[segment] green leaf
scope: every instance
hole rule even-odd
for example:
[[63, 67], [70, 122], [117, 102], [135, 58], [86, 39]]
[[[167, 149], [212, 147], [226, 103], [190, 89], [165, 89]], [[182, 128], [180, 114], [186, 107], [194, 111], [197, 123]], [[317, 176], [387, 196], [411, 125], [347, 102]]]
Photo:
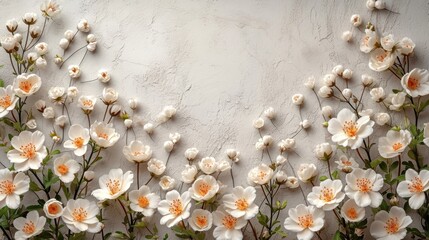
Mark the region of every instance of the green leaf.
[[320, 182], [322, 182], [328, 179], [328, 177], [326, 176], [320, 176], [319, 179]]
[[378, 158], [376, 159], [372, 161], [371, 161], [370, 165], [372, 169], [375, 169], [379, 164], [383, 162], [384, 161], [380, 158]]

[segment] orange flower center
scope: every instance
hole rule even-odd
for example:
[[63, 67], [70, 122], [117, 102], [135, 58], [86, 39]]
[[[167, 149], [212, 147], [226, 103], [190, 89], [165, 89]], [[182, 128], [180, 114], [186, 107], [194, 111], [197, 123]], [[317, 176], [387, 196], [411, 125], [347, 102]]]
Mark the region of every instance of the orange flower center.
[[420, 177], [416, 176], [410, 181], [412, 182], [408, 184], [408, 188], [410, 192], [415, 193], [419, 193], [423, 192], [424, 188], [422, 181]]
[[268, 174], [264, 171], [259, 171], [258, 176], [258, 177], [260, 180], [264, 180], [267, 175]]
[[23, 81], [19, 83], [19, 88], [26, 93], [29, 93], [33, 86], [33, 85], [30, 81], [26, 80], [27, 81]]
[[78, 148], [81, 148], [84, 144], [84, 139], [82, 137], [78, 137], [73, 140], [73, 144]]
[[313, 217], [311, 214], [308, 214], [298, 217], [299, 225], [304, 228], [308, 228], [312, 226], [314, 222]]
[[96, 135], [99, 135], [97, 136], [106, 140], [108, 140], [108, 135], [105, 133], [101, 132]]
[[394, 143], [392, 147], [394, 151], [397, 151], [403, 147], [403, 144], [399, 142], [395, 143]]
[[138, 204], [141, 208], [145, 208], [149, 206], [149, 202], [150, 203], [148, 198], [144, 196], [142, 196], [138, 198]]
[[322, 191], [321, 189], [320, 200], [323, 200], [325, 202], [329, 202], [333, 200], [335, 196], [334, 195], [333, 189], [331, 188], [323, 187]]
[[121, 185], [119, 180], [117, 179], [109, 179], [107, 183], [106, 184], [107, 188], [108, 187], [110, 195], [113, 195], [119, 192], [121, 188]]
[[57, 168], [57, 171], [62, 175], [64, 175], [68, 173], [69, 172], [69, 168], [68, 166], [64, 164], [60, 164]]
[[376, 58], [378, 62], [383, 62], [387, 56], [387, 54], [385, 51], [384, 53], [377, 55]]
[[356, 180], [357, 187], [358, 187], [361, 192], [367, 193], [371, 191], [372, 191], [372, 183], [369, 179], [365, 178], [360, 178]]
[[0, 99], [0, 106], [6, 109], [7, 108], [12, 105], [11, 97], [8, 95], [5, 96], [1, 98]]
[[196, 224], [199, 228], [203, 228], [206, 227], [208, 222], [207, 217], [203, 215], [200, 215], [196, 217]]
[[26, 145], [24, 145], [20, 147], [21, 152], [20, 156], [29, 159], [33, 159], [36, 155], [36, 149], [34, 144], [33, 143], [29, 143]]
[[409, 77], [408, 81], [407, 82], [407, 87], [411, 90], [415, 90], [420, 87], [420, 83], [418, 79], [417, 78]]
[[83, 106], [88, 107], [92, 107], [93, 106], [93, 102], [90, 100], [85, 100], [81, 103], [83, 103]]
[[351, 166], [352, 164], [352, 162], [348, 160], [342, 160], [342, 164], [345, 166]]
[[33, 234], [35, 232], [36, 228], [35, 224], [31, 221], [29, 221], [25, 223], [22, 229], [22, 233], [23, 232], [28, 235]]
[[183, 207], [182, 202], [180, 199], [174, 199], [170, 204], [169, 212], [175, 216], [177, 217], [177, 216], [181, 215], [183, 211]]
[[198, 187], [198, 192], [201, 196], [205, 196], [211, 189], [211, 186], [209, 184], [205, 183], [201, 183]]
[[243, 211], [247, 209], [249, 205], [247, 201], [243, 198], [237, 200], [236, 199], [235, 204], [237, 208], [238, 209], [242, 211]]
[[58, 214], [60, 210], [59, 206], [57, 205], [59, 204], [53, 203], [52, 203], [48, 205], [48, 212], [53, 215]]
[[358, 216], [358, 214], [355, 208], [352, 207], [352, 208], [347, 209], [346, 214], [348, 218], [352, 219], [356, 219]]
[[13, 194], [15, 190], [15, 186], [12, 181], [8, 180], [3, 180], [5, 181], [0, 182], [0, 194], [4, 194], [9, 195]]
[[398, 232], [400, 224], [398, 218], [394, 217], [396, 218], [389, 218], [386, 223], [385, 228], [386, 232], [389, 234], [394, 234]]
[[237, 219], [230, 215], [226, 215], [222, 220], [222, 223], [226, 229], [230, 230], [235, 228], [237, 220]]
[[343, 130], [345, 134], [349, 137], [354, 137], [356, 136], [358, 131], [357, 124], [356, 122], [350, 121], [345, 121], [344, 125], [343, 126]]
[[88, 214], [87, 213], [82, 207], [78, 208], [77, 208], [73, 210], [72, 215], [74, 220], [78, 222], [82, 222], [82, 221], [86, 220]]

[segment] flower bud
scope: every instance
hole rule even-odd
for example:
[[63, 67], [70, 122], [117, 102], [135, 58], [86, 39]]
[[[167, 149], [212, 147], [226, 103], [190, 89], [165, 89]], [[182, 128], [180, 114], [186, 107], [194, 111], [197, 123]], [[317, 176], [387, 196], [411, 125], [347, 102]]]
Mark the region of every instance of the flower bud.
[[344, 31], [341, 36], [341, 39], [347, 42], [350, 42], [352, 39], [352, 32], [350, 31]]
[[351, 24], [355, 27], [359, 27], [362, 23], [362, 20], [359, 14], [355, 14], [353, 15], [352, 15], [350, 20]]
[[37, 128], [37, 123], [35, 119], [31, 119], [27, 121], [26, 125], [29, 129], [33, 130]]
[[124, 120], [124, 124], [127, 128], [131, 128], [133, 124], [133, 121], [130, 119], [126, 119]]
[[146, 123], [143, 128], [144, 128], [144, 132], [145, 130], [148, 134], [152, 134], [154, 129], [154, 125], [151, 123]]
[[15, 32], [18, 27], [18, 23], [16, 19], [12, 18], [14, 19], [11, 19], [7, 20], [6, 25], [7, 30], [12, 33]]
[[339, 76], [342, 76], [344, 69], [345, 68], [341, 65], [337, 65], [333, 68], [332, 73], [337, 75]]
[[353, 72], [353, 71], [349, 69], [345, 69], [342, 75], [342, 77], [346, 80], [350, 80], [352, 78]]
[[314, 76], [310, 76], [304, 84], [305, 86], [306, 87], [312, 90], [314, 89], [315, 85], [315, 80]]
[[304, 119], [304, 120], [300, 122], [300, 126], [304, 129], [306, 129], [310, 127], [311, 127], [311, 123], [308, 119]]
[[137, 109], [138, 103], [138, 99], [134, 98], [129, 98], [128, 100], [128, 104], [130, 108], [130, 109], [135, 110]]
[[331, 106], [327, 105], [327, 106], [322, 107], [322, 115], [326, 118], [332, 118], [333, 112], [333, 110]]
[[65, 39], [67, 38], [63, 38], [61, 39], [60, 40], [59, 44], [60, 48], [61, 48], [65, 50], [68, 48], [69, 44], [69, 40]]
[[93, 171], [86, 171], [84, 174], [84, 179], [88, 182], [89, 182], [93, 180], [95, 176], [95, 172]]
[[122, 109], [121, 105], [115, 104], [110, 108], [109, 114], [112, 116], [116, 116], [120, 114]]
[[259, 118], [253, 121], [253, 127], [257, 129], [259, 129], [263, 128], [264, 124], [264, 119], [260, 118]]
[[275, 118], [276, 117], [276, 113], [273, 107], [271, 107], [267, 108], [264, 112], [264, 116], [269, 119], [271, 120]]
[[174, 143], [171, 141], [165, 141], [164, 144], [164, 148], [167, 153], [169, 153], [173, 150], [174, 146]]

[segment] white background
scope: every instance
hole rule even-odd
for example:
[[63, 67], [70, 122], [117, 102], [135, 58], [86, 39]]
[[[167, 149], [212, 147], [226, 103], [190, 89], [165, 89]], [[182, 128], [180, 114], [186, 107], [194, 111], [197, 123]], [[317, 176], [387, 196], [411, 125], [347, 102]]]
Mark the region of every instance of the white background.
[[[92, 26], [92, 32], [97, 36], [99, 44], [96, 54], [89, 54], [83, 63], [81, 81], [94, 79], [100, 67], [111, 69], [112, 79], [108, 86], [119, 90], [121, 103], [125, 105], [128, 97], [138, 97], [141, 103], [136, 114], [146, 122], [154, 120], [157, 113], [166, 105], [174, 105], [178, 110], [177, 118], [157, 128], [151, 141], [139, 125], [135, 127], [136, 137], [152, 147], [156, 158], [166, 160], [167, 155], [161, 146], [171, 132], [178, 132], [183, 136], [172, 155], [167, 172], [178, 179], [186, 163], [182, 153], [189, 147], [197, 147], [200, 151], [200, 157], [207, 156], [223, 159], [227, 148], [236, 148], [242, 153], [241, 162], [234, 168], [236, 183], [246, 185], [247, 171], [261, 162], [261, 154], [253, 146], [260, 136], [251, 124], [267, 107], [272, 106], [279, 113], [272, 125], [268, 120], [262, 134], [271, 134], [277, 142], [294, 134], [299, 127], [300, 118], [297, 107], [291, 104], [291, 96], [295, 93], [303, 93], [306, 97], [301, 115], [314, 123], [311, 129], [298, 135], [296, 153], [288, 157], [296, 169], [301, 162], [313, 162], [326, 174], [326, 165], [314, 159], [312, 151], [315, 145], [325, 141], [328, 137], [321, 125], [316, 99], [303, 85], [308, 76], [313, 75], [318, 79], [328, 72], [337, 64], [342, 64], [355, 72], [350, 84], [359, 90], [360, 74], [367, 73], [374, 75], [381, 86], [397, 86], [398, 81], [389, 74], [376, 74], [367, 68], [368, 56], [359, 51], [358, 44], [363, 28], [353, 29], [354, 41], [348, 44], [339, 38], [344, 30], [353, 30], [349, 20], [352, 14], [359, 13], [365, 22], [372, 21], [383, 34], [394, 33], [396, 40], [408, 35], [417, 45], [412, 65], [427, 68], [429, 6], [427, 1], [388, 1], [387, 8], [397, 13], [386, 11], [371, 12], [365, 8], [365, 1], [214, 1], [116, 1], [90, 0], [86, 1], [59, 1], [63, 9], [61, 15], [49, 24], [44, 39], [50, 46], [49, 58], [50, 67], [37, 73], [44, 79], [41, 91], [45, 94], [51, 86], [67, 86], [69, 80], [65, 68], [60, 70], [52, 62], [53, 55], [61, 53], [58, 43], [65, 29], [74, 29], [80, 18], [87, 18]], [[0, 18], [3, 22], [12, 17], [19, 19], [25, 12], [34, 11], [39, 13], [39, 1], [0, 1]], [[105, 174], [112, 168], [135, 169], [122, 155], [123, 139], [104, 156], [103, 163], [96, 166], [97, 175]], [[96, 81], [89, 83], [75, 83], [81, 94], [100, 96], [104, 85]], [[120, 209], [114, 207], [108, 212], [107, 229], [121, 230]], [[291, 208], [303, 202], [302, 195], [297, 191], [283, 190], [282, 198], [287, 199]], [[332, 214], [327, 212], [327, 230], [322, 231], [322, 236], [328, 239], [337, 227]], [[87, 124], [79, 109], [72, 106], [73, 123]], [[9, 85], [13, 79], [10, 68], [6, 66], [0, 70], [1, 76]], [[84, 35], [78, 33], [77, 40], [70, 48], [75, 49], [84, 44]], [[38, 119], [39, 126], [47, 132], [51, 129], [51, 122]], [[83, 56], [81, 51], [67, 63], [76, 65]], [[116, 121], [116, 127], [123, 136], [125, 129], [121, 121]], [[5, 53], [0, 56], [1, 64], [8, 65], [8, 57]], [[104, 107], [100, 101], [94, 114], [102, 114]], [[226, 173], [220, 177], [225, 183], [230, 184], [230, 175]], [[143, 171], [142, 183], [150, 177]], [[270, 150], [273, 157], [278, 154], [275, 147]], [[302, 185], [307, 194], [311, 186]], [[7, 35], [6, 29], [2, 27], [1, 36]], [[93, 182], [91, 188], [98, 188], [97, 183]], [[161, 232], [173, 233], [168, 230], [161, 228]], [[263, 162], [270, 162], [265, 154]], [[159, 214], [152, 220], [157, 223]], [[154, 192], [159, 190], [154, 184]], [[293, 173], [287, 168], [288, 175]], [[52, 144], [48, 138], [47, 145]]]

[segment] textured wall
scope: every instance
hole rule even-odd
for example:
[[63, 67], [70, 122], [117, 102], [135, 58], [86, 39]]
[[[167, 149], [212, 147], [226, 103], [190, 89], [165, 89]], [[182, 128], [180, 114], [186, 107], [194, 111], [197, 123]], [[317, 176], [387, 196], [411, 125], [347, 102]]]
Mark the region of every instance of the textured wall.
[[[359, 86], [360, 74], [370, 72], [367, 66], [367, 56], [359, 52], [357, 41], [346, 43], [340, 39], [342, 31], [353, 29], [348, 20], [353, 13], [360, 13], [364, 20], [373, 22], [385, 33], [393, 33], [398, 39], [408, 35], [417, 44], [415, 60], [423, 68], [429, 61], [427, 53], [428, 41], [429, 5], [427, 1], [389, 1], [386, 6], [395, 12], [370, 12], [365, 7], [365, 1], [264, 1], [255, 0], [243, 1], [218, 1], [212, 0], [190, 1], [120, 1], [90, 0], [85, 1], [59, 1], [63, 8], [62, 15], [48, 27], [45, 40], [51, 47], [50, 58], [61, 51], [57, 45], [65, 29], [73, 29], [81, 17], [87, 18], [91, 24], [100, 44], [95, 54], [89, 54], [83, 63], [81, 80], [94, 79], [99, 68], [104, 67], [111, 69], [113, 80], [108, 84], [120, 92], [121, 102], [125, 104], [128, 97], [138, 97], [141, 102], [140, 110], [136, 113], [146, 121], [153, 120], [164, 105], [173, 105], [179, 109], [177, 118], [157, 128], [152, 141], [141, 129], [136, 129], [137, 138], [151, 145], [157, 158], [165, 160], [167, 156], [161, 145], [172, 131], [182, 133], [182, 140], [173, 153], [168, 168], [168, 174], [179, 178], [185, 162], [183, 155], [185, 148], [194, 147], [200, 148], [200, 156], [212, 156], [220, 159], [226, 157], [224, 153], [227, 148], [235, 147], [242, 153], [242, 161], [235, 168], [237, 184], [246, 184], [247, 171], [261, 161], [261, 154], [253, 147], [260, 135], [252, 126], [252, 120], [258, 117], [266, 107], [272, 106], [280, 113], [274, 122], [275, 127], [268, 123], [261, 133], [272, 135], [277, 141], [292, 136], [299, 127], [299, 115], [296, 107], [291, 104], [290, 98], [293, 93], [306, 93], [306, 102], [302, 110], [302, 116], [315, 122], [311, 130], [298, 134], [296, 154], [290, 155], [289, 159], [296, 168], [301, 162], [314, 162], [323, 172], [326, 166], [314, 158], [312, 152], [313, 146], [326, 140], [325, 130], [320, 125], [316, 100], [302, 84], [309, 75], [314, 75], [318, 78], [331, 70], [334, 65], [342, 64], [355, 72], [351, 86]], [[12, 17], [18, 18], [27, 11], [38, 11], [39, 0], [7, 1], [2, 0], [0, 11], [2, 22]], [[98, 176], [107, 173], [110, 168], [132, 169], [133, 165], [125, 160], [121, 152], [125, 138], [104, 156], [104, 164], [96, 166]], [[68, 78], [65, 68], [60, 70], [52, 64], [48, 69], [39, 72], [45, 90], [54, 85], [67, 86]], [[82, 94], [94, 94], [99, 96], [104, 86], [96, 81], [91, 83], [76, 83]], [[303, 201], [300, 192], [285, 190], [281, 195], [289, 201], [289, 206], [294, 206]], [[390, 75], [370, 73], [378, 78], [380, 85], [398, 84]], [[0, 69], [1, 77], [12, 82], [11, 70], [7, 67]], [[78, 118], [74, 122], [86, 123], [79, 109], [74, 108], [70, 111]], [[120, 221], [113, 218], [107, 221], [107, 227], [120, 226]], [[38, 123], [48, 131], [51, 123], [41, 119]], [[122, 134], [126, 130], [120, 122], [115, 123]], [[328, 221], [326, 228], [335, 229], [337, 224]], [[9, 61], [3, 53], [0, 58], [2, 65]], [[230, 178], [226, 173], [220, 178], [229, 184]], [[79, 63], [79, 54], [68, 63]], [[109, 215], [120, 214], [119, 209], [112, 209]], [[100, 115], [104, 109], [100, 104], [96, 112]], [[310, 186], [304, 185], [304, 191], [309, 192]], [[275, 156], [277, 150], [273, 148], [270, 155]], [[263, 161], [269, 161], [265, 154]], [[98, 188], [94, 182], [91, 188]], [[73, 47], [82, 45], [76, 42]]]

